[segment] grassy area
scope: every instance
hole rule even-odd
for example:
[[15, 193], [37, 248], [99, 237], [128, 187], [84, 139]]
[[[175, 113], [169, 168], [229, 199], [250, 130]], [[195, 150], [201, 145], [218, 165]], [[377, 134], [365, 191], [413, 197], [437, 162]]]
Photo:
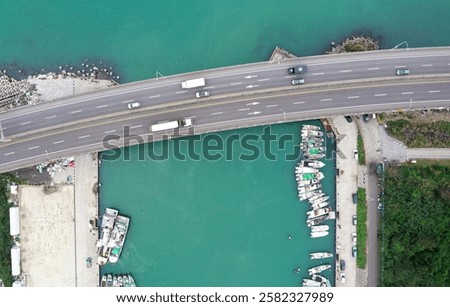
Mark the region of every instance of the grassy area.
[[8, 202], [8, 192], [7, 185], [13, 178], [8, 175], [0, 174], [0, 280], [1, 278], [6, 286], [12, 286], [11, 261], [10, 250], [12, 246], [12, 241], [10, 236], [9, 221], [9, 211], [10, 205]]
[[399, 287], [450, 287], [450, 234], [448, 230], [450, 218], [450, 167], [448, 162], [421, 161], [416, 164], [406, 164], [399, 166], [388, 166], [386, 170], [384, 196], [385, 212], [382, 219], [381, 248], [381, 285]]
[[364, 144], [362, 138], [360, 134], [358, 134], [357, 143], [358, 157], [358, 161], [360, 165], [365, 165], [366, 161], [365, 156]]
[[446, 148], [450, 146], [450, 122], [443, 121], [426, 123], [414, 123], [407, 119], [399, 119], [397, 120], [391, 120], [386, 122], [389, 135], [404, 142], [408, 147], [415, 148], [428, 148], [432, 147], [441, 148]]
[[366, 226], [367, 218], [366, 193], [365, 188], [358, 188], [357, 195], [358, 195], [357, 212], [357, 260], [357, 266], [362, 269], [366, 268], [367, 258], [366, 252], [367, 232], [367, 224]]

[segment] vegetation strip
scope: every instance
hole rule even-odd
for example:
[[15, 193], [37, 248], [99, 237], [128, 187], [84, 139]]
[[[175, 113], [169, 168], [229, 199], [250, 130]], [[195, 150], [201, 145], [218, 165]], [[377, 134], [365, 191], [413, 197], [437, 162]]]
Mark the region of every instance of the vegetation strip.
[[358, 134], [357, 141], [358, 159], [359, 164], [361, 165], [365, 165], [366, 161], [365, 156], [364, 144], [362, 138], [360, 134]]
[[366, 196], [366, 192], [364, 188], [358, 188], [357, 194], [358, 198], [357, 209], [357, 258], [357, 266], [363, 270], [366, 266], [367, 259], [366, 252], [367, 228], [366, 221], [367, 223], [367, 215]]

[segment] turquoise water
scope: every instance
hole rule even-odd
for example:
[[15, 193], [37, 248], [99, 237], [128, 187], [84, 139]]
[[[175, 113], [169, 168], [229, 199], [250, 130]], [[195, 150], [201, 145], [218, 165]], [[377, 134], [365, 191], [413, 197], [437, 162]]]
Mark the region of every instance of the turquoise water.
[[[105, 266], [101, 271], [118, 273], [131, 272], [140, 286], [298, 286], [303, 278], [307, 277], [307, 269], [322, 262], [309, 260], [309, 252], [334, 250], [334, 226], [329, 236], [312, 240], [306, 225], [307, 204], [298, 200], [294, 169], [298, 159], [286, 159], [286, 155], [298, 152], [300, 123], [270, 126], [278, 141], [281, 136], [292, 135], [294, 139], [282, 149], [275, 140], [270, 147], [276, 159], [270, 159], [268, 154], [247, 162], [238, 158], [243, 154], [249, 154], [249, 149], [235, 144], [232, 148], [228, 147], [229, 159], [225, 157], [216, 161], [207, 161], [204, 157], [197, 161], [179, 161], [172, 152], [166, 161], [138, 160], [139, 151], [143, 152], [147, 146], [156, 152], [167, 150], [168, 143], [156, 143], [128, 148], [130, 161], [110, 161], [104, 160], [100, 169], [101, 186], [100, 199], [102, 211], [108, 206], [119, 209], [122, 213], [131, 217], [131, 226], [122, 256], [117, 264]], [[324, 190], [334, 201], [335, 189], [335, 160], [326, 160]], [[226, 140], [232, 135], [242, 137], [250, 135], [261, 136], [265, 127], [257, 127], [219, 133], [220, 138]], [[264, 142], [260, 138], [252, 143], [263, 152]], [[201, 142], [193, 145], [194, 152], [202, 152]], [[298, 266], [302, 269], [299, 275], [292, 271]], [[189, 146], [180, 145], [182, 152], [187, 152]], [[333, 272], [324, 274], [333, 280]], [[331, 258], [323, 263], [335, 264]], [[294, 239], [288, 240], [289, 234]]]
[[137, 1], [128, 0], [90, 1], [85, 0], [69, 1], [50, 0], [40, 1], [17, 0], [13, 1], [2, 1], [0, 13], [0, 68], [10, 70], [12, 75], [20, 68], [26, 73], [44, 68], [55, 71], [60, 64], [79, 65], [86, 59], [93, 61], [102, 60], [120, 74], [122, 81], [133, 81], [155, 77], [157, 71], [165, 75], [216, 67], [266, 60], [275, 46], [279, 45], [298, 55], [322, 54], [329, 46], [329, 41], [338, 41], [347, 36], [359, 32], [370, 33], [381, 39], [383, 48], [391, 48], [403, 41], [408, 41], [410, 47], [450, 45], [450, 0], [435, 0], [431, 2], [415, 0], [342, 0], [338, 1], [320, 0], [299, 0], [197, 1], [193, 0]]

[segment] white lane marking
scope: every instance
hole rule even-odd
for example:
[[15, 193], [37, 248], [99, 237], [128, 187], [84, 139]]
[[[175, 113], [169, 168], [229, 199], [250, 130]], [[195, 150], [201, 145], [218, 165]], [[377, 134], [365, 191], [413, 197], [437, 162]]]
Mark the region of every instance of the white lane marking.
[[244, 108], [242, 109], [237, 110], [240, 112], [245, 111], [247, 111], [251, 109], [249, 108]]
[[434, 65], [432, 64], [423, 64], [420, 66], [425, 67], [430, 67]]
[[316, 75], [323, 75], [326, 73], [322, 72], [320, 73], [313, 73], [314, 77]]
[[8, 152], [10, 153], [5, 153], [4, 156], [6, 156], [14, 154], [16, 152]]
[[353, 71], [351, 70], [341, 70], [340, 72], [342, 73], [351, 72]]
[[403, 92], [400, 94], [405, 95], [410, 95], [415, 93], [413, 92]]
[[29, 121], [26, 122], [20, 123], [20, 125], [24, 125], [32, 123]]
[[378, 70], [381, 68], [377, 67], [372, 67], [374, 68], [370, 68], [366, 69], [370, 71], [371, 70]]
[[393, 67], [395, 68], [406, 68], [406, 66], [405, 65], [402, 65], [398, 66]]
[[297, 76], [293, 75], [287, 75], [289, 76], [285, 76], [285, 78], [294, 78]]
[[150, 96], [147, 98], [151, 99], [160, 97], [162, 95], [156, 95], [152, 96]]
[[45, 117], [46, 120], [54, 118], [56, 118], [56, 115], [52, 115], [54, 116]]
[[244, 78], [248, 79], [253, 78], [255, 77], [258, 77], [258, 75], [249, 75]]
[[319, 101], [323, 102], [329, 101], [333, 100], [330, 98], [328, 99], [322, 99]]
[[106, 107], [108, 107], [107, 103], [106, 105], [102, 105], [95, 107], [98, 109]]
[[269, 81], [271, 79], [258, 79], [260, 80], [256, 80], [259, 82]]
[[116, 130], [109, 130], [107, 131], [103, 132], [106, 134], [117, 132], [116, 131]]
[[144, 125], [138, 125], [134, 126], [131, 126], [130, 129], [133, 129], [142, 127]]
[[267, 105], [266, 108], [268, 108], [277, 107], [278, 105], [279, 104], [274, 104], [272, 105]]
[[41, 146], [35, 146], [28, 148], [28, 150], [32, 150], [37, 149]]
[[247, 105], [257, 105], [261, 103], [259, 102], [252, 102], [250, 103], [245, 104]]
[[65, 141], [63, 140], [59, 140], [61, 141], [57, 141], [53, 142], [53, 144], [57, 144], [62, 143]]
[[236, 85], [240, 85], [243, 83], [241, 82], [233, 82], [235, 83], [230, 83], [231, 86]]
[[130, 103], [135, 101], [133, 100], [125, 100], [127, 101], [122, 101], [122, 103]]
[[349, 96], [348, 99], [355, 99], [359, 98], [359, 96]]
[[429, 91], [427, 92], [429, 93], [440, 93], [440, 90], [431, 90]]
[[186, 93], [188, 91], [186, 90], [182, 91], [177, 91], [176, 94]]
[[79, 136], [78, 139], [81, 139], [90, 137], [90, 135], [82, 135], [84, 136]]
[[388, 94], [376, 94], [373, 96], [378, 97], [386, 96]]
[[82, 111], [82, 110], [78, 110], [74, 111], [69, 112], [72, 114], [83, 112]]
[[211, 113], [211, 115], [220, 115], [224, 113], [222, 112], [214, 112], [216, 113]]
[[250, 88], [259, 87], [259, 85], [255, 84], [257, 85], [250, 85], [246, 86], [246, 88]]
[[247, 114], [249, 115], [256, 115], [262, 113], [258, 111], [254, 111], [256, 112], [251, 112]]
[[206, 87], [202, 88], [204, 89], [212, 89], [216, 87], [214, 86], [208, 86]]
[[300, 101], [296, 102], [293, 102], [294, 105], [301, 104], [305, 103], [305, 101]]

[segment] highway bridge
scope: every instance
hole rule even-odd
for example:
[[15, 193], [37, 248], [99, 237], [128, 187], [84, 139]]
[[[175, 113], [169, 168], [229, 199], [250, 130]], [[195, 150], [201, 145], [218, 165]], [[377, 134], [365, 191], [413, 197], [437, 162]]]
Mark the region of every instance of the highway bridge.
[[[450, 108], [450, 47], [380, 51], [306, 57], [278, 62], [263, 62], [201, 71], [126, 84], [103, 90], [50, 102], [13, 109], [0, 113], [0, 172], [8, 171], [64, 156], [104, 150], [104, 136], [115, 134], [121, 137], [119, 144], [123, 141], [123, 127], [128, 126], [131, 134], [159, 139], [161, 134], [152, 135], [148, 128], [150, 124], [182, 118], [193, 118], [194, 128], [183, 132], [194, 134], [237, 128], [338, 115], [417, 109]], [[182, 89], [181, 81], [204, 76], [206, 83], [204, 89], [212, 92], [210, 97], [197, 99], [194, 94], [200, 89]], [[308, 72], [301, 76], [307, 81], [304, 85], [292, 86], [290, 81], [300, 75], [288, 75], [287, 68], [302, 64], [308, 67]], [[142, 108], [128, 111], [127, 104], [133, 101], [142, 102]], [[395, 70], [407, 67], [412, 73], [407, 76], [396, 76]]]

